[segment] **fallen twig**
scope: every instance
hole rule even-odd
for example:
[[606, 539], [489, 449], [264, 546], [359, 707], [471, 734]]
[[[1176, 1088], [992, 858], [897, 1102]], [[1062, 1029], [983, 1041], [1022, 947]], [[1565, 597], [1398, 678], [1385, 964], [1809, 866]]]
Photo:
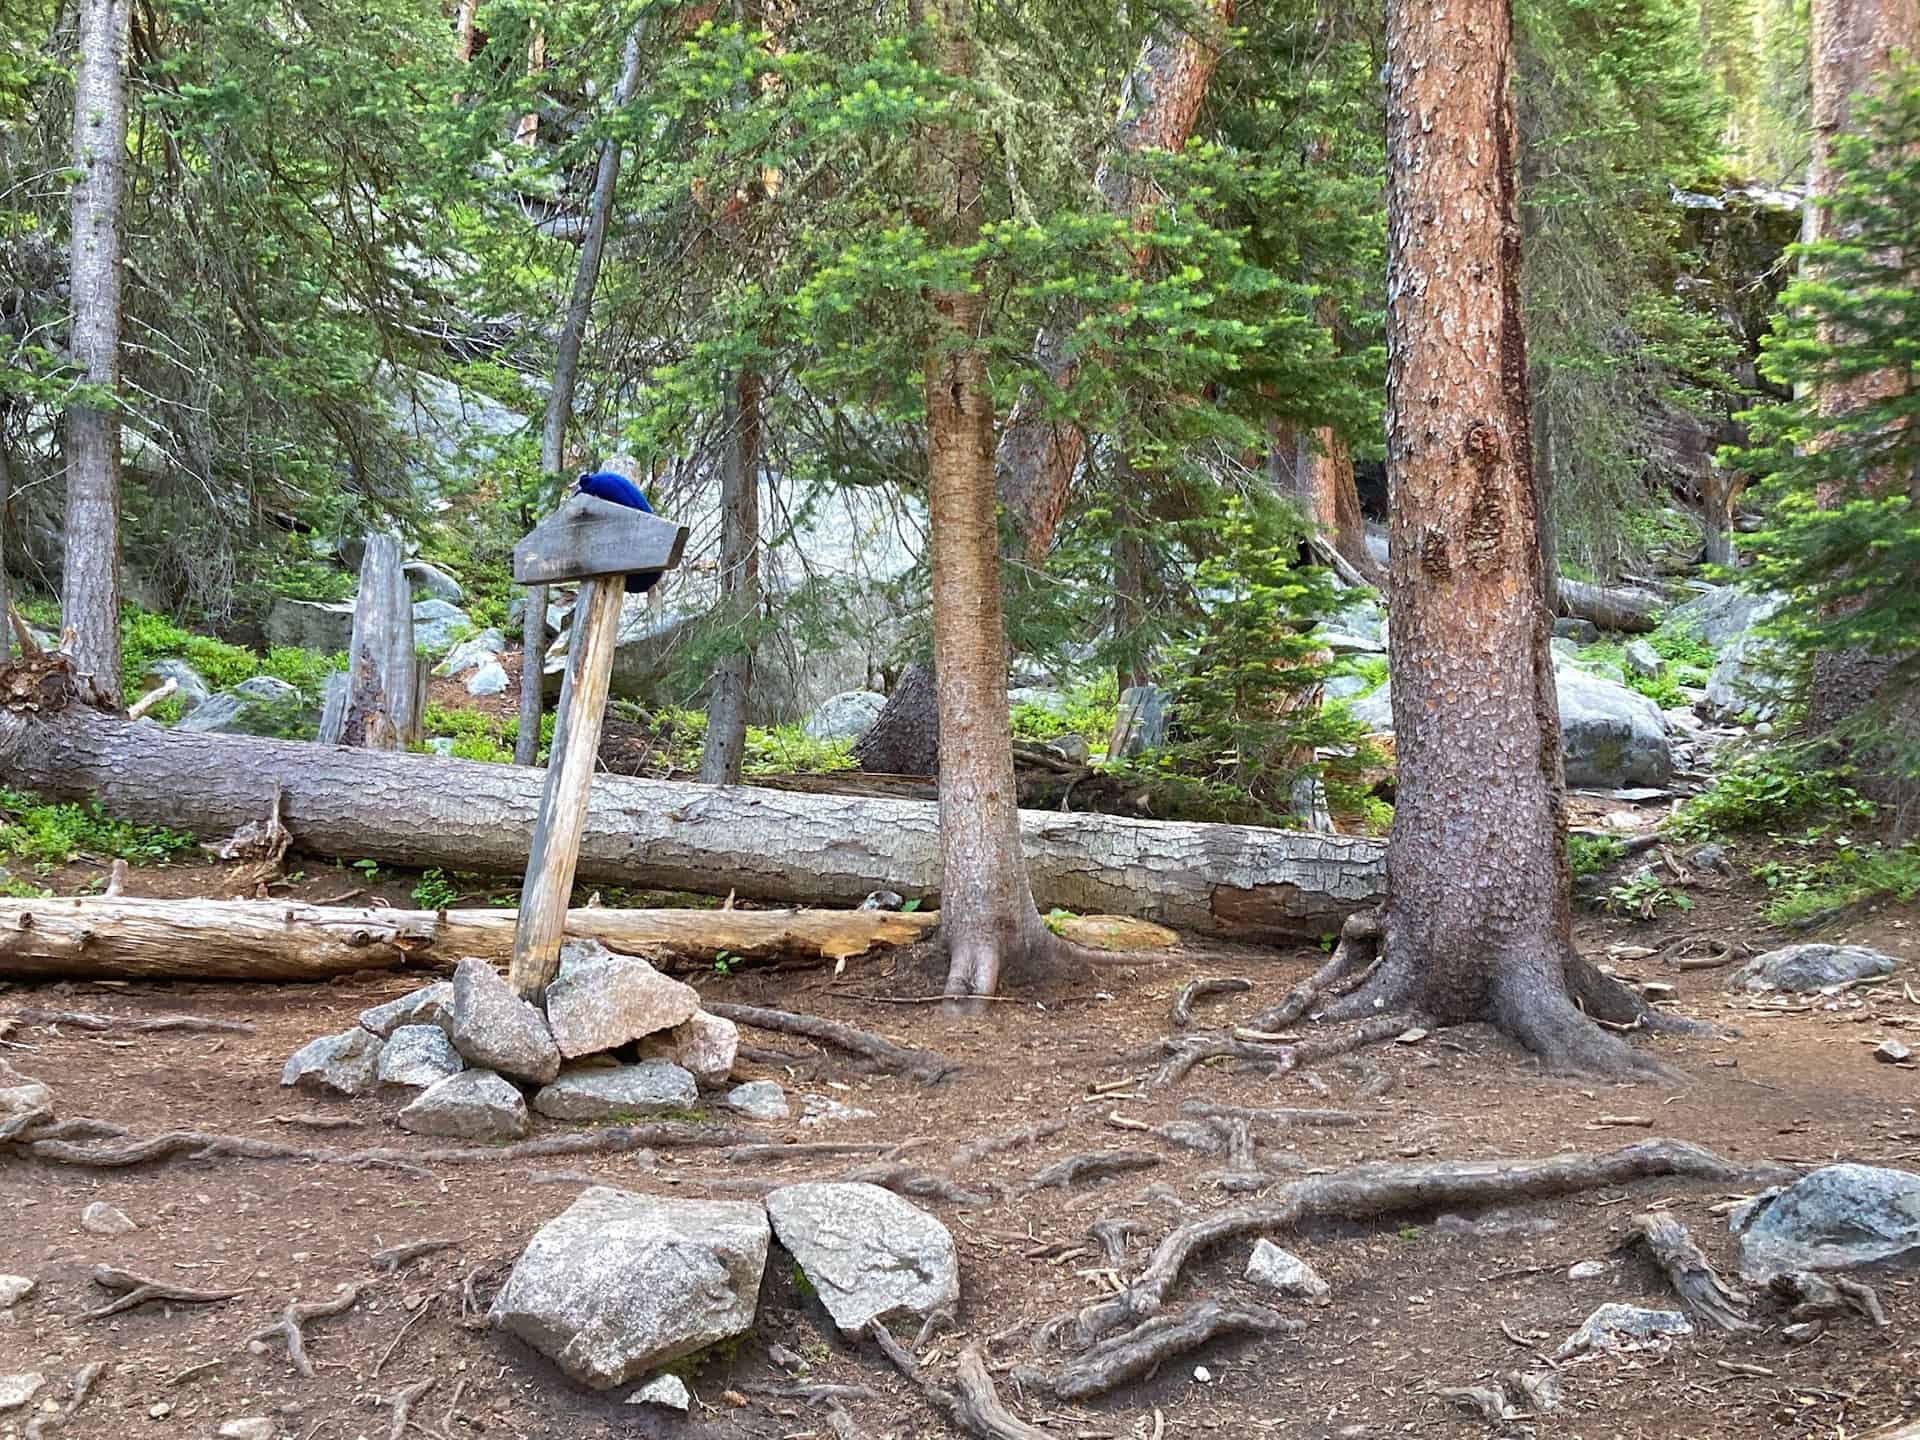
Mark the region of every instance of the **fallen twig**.
[[769, 1398], [791, 1400], [814, 1406], [830, 1405], [843, 1401], [877, 1401], [882, 1398], [880, 1393], [867, 1386], [801, 1382], [759, 1383], [741, 1383], [738, 1387], [745, 1394]]
[[23, 1024], [62, 1025], [91, 1032], [159, 1033], [164, 1032], [252, 1034], [255, 1027], [247, 1023], [180, 1014], [146, 1017], [114, 1016], [88, 1012], [27, 1008], [14, 1012], [14, 1018]]
[[305, 1348], [303, 1326], [315, 1320], [340, 1315], [352, 1307], [359, 1298], [362, 1287], [346, 1284], [333, 1299], [319, 1302], [301, 1302], [297, 1298], [291, 1301], [281, 1318], [248, 1336], [248, 1344], [279, 1339], [285, 1344], [291, 1362], [298, 1373], [305, 1378], [314, 1378], [315, 1370]]
[[190, 1304], [218, 1303], [246, 1293], [242, 1290], [228, 1291], [200, 1290], [179, 1286], [106, 1265], [95, 1267], [92, 1277], [95, 1283], [110, 1291], [122, 1292], [117, 1299], [100, 1308], [82, 1313], [82, 1320], [95, 1320], [133, 1309], [152, 1300]]
[[855, 1053], [881, 1069], [931, 1084], [945, 1078], [959, 1068], [954, 1062], [933, 1052], [904, 1049], [873, 1033], [819, 1017], [756, 1006], [714, 1002], [705, 1005], [708, 1012], [741, 1024], [772, 1032], [799, 1035]]
[[372, 1265], [375, 1270], [392, 1274], [415, 1260], [425, 1256], [457, 1247], [460, 1242], [453, 1239], [440, 1238], [415, 1241], [383, 1249], [373, 1254]]
[[1170, 1022], [1174, 1029], [1184, 1029], [1191, 1023], [1193, 1006], [1201, 999], [1216, 996], [1244, 993], [1252, 989], [1252, 981], [1237, 977], [1217, 977], [1192, 980], [1179, 992], [1170, 1009]]
[[436, 1384], [435, 1377], [430, 1376], [396, 1392], [390, 1402], [393, 1412], [389, 1432], [389, 1440], [402, 1440], [414, 1404]]
[[1329, 1109], [1272, 1108], [1230, 1106], [1201, 1101], [1187, 1101], [1180, 1107], [1183, 1114], [1199, 1118], [1243, 1119], [1250, 1122], [1284, 1126], [1345, 1127], [1359, 1124], [1364, 1117], [1349, 1111]]
[[1126, 1333], [1110, 1338], [1064, 1364], [1054, 1375], [1031, 1375], [1061, 1400], [1082, 1400], [1105, 1393], [1142, 1376], [1173, 1357], [1189, 1352], [1224, 1335], [1240, 1333], [1301, 1333], [1306, 1324], [1264, 1306], [1224, 1304], [1210, 1300], [1187, 1306], [1174, 1313], [1150, 1317]]
[[1630, 1227], [1630, 1238], [1644, 1244], [1687, 1309], [1704, 1322], [1716, 1328], [1732, 1332], [1759, 1329], [1747, 1318], [1751, 1298], [1727, 1285], [1681, 1223], [1667, 1215], [1649, 1211], [1633, 1217]]
[[423, 1300], [405, 1322], [377, 1359], [371, 1373], [376, 1378], [384, 1366], [402, 1343], [409, 1332], [424, 1319], [431, 1309], [436, 1297], [428, 1296]]

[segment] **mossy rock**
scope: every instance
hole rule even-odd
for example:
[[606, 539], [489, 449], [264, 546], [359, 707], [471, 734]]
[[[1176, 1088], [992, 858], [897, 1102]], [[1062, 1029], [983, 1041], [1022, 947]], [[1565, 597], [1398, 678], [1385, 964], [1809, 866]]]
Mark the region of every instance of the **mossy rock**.
[[1098, 915], [1094, 916], [1062, 916], [1053, 923], [1055, 931], [1068, 941], [1094, 949], [1117, 952], [1133, 952], [1172, 949], [1178, 945], [1179, 937], [1172, 929], [1151, 922], [1129, 917]]

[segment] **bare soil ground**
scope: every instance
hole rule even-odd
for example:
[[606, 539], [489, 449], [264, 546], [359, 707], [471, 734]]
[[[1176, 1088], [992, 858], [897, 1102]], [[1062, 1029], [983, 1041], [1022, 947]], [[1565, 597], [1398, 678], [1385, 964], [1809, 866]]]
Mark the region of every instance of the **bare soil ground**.
[[[1243, 1023], [1321, 962], [1319, 952], [1189, 947], [1168, 960], [1023, 992], [961, 1020], [917, 1001], [937, 988], [914, 954], [828, 969], [707, 976], [705, 994], [831, 1017], [952, 1058], [960, 1069], [937, 1086], [863, 1072], [847, 1055], [751, 1031], [739, 1070], [867, 1113], [821, 1125], [747, 1123], [713, 1110], [706, 1124], [750, 1127], [772, 1141], [884, 1144], [933, 1169], [962, 1142], [1058, 1117], [1064, 1129], [953, 1176], [988, 1204], [921, 1201], [951, 1227], [962, 1251], [963, 1299], [955, 1330], [930, 1338], [922, 1358], [941, 1379], [966, 1338], [987, 1338], [1006, 1401], [1060, 1437], [1447, 1434], [1492, 1431], [1435, 1393], [1540, 1362], [1604, 1300], [1674, 1304], [1657, 1272], [1622, 1244], [1632, 1214], [1664, 1207], [1728, 1270], [1732, 1264], [1717, 1187], [1659, 1180], [1512, 1207], [1537, 1233], [1464, 1233], [1423, 1212], [1272, 1237], [1310, 1260], [1334, 1287], [1330, 1306], [1280, 1305], [1308, 1323], [1301, 1337], [1218, 1342], [1101, 1401], [1070, 1407], [1013, 1385], [1011, 1367], [1035, 1359], [1030, 1327], [1108, 1294], [1114, 1277], [1086, 1230], [1102, 1217], [1140, 1225], [1120, 1272], [1127, 1279], [1174, 1225], [1254, 1198], [1221, 1190], [1222, 1158], [1184, 1150], [1132, 1127], [1182, 1118], [1182, 1102], [1344, 1108], [1360, 1118], [1348, 1127], [1261, 1131], [1279, 1180], [1369, 1160], [1466, 1158], [1609, 1150], [1653, 1134], [1696, 1141], [1737, 1162], [1920, 1164], [1920, 1085], [1914, 1070], [1874, 1062], [1872, 1045], [1900, 1036], [1920, 1049], [1920, 913], [1894, 908], [1854, 918], [1839, 934], [1902, 956], [1914, 981], [1757, 1009], [1723, 993], [1724, 971], [1673, 972], [1652, 955], [1613, 961], [1622, 972], [1678, 985], [1677, 1011], [1740, 1030], [1736, 1038], [1646, 1040], [1674, 1070], [1673, 1082], [1624, 1087], [1551, 1079], [1488, 1030], [1449, 1029], [1275, 1078], [1213, 1060], [1164, 1090], [1150, 1084], [1172, 999], [1192, 977], [1244, 975], [1254, 988], [1198, 1007], [1196, 1029]], [[110, 1367], [62, 1434], [209, 1437], [235, 1416], [270, 1416], [282, 1437], [383, 1437], [393, 1433], [390, 1396], [431, 1377], [406, 1433], [452, 1437], [800, 1436], [830, 1434], [823, 1410], [762, 1391], [796, 1378], [768, 1358], [775, 1344], [801, 1358], [808, 1382], [868, 1388], [844, 1404], [860, 1436], [951, 1434], [871, 1346], [844, 1342], [776, 1249], [754, 1334], [690, 1369], [694, 1413], [681, 1418], [579, 1390], [519, 1343], [461, 1325], [463, 1281], [487, 1295], [534, 1230], [592, 1182], [663, 1194], [737, 1196], [765, 1182], [840, 1175], [862, 1156], [732, 1164], [717, 1147], [430, 1166], [431, 1178], [389, 1169], [186, 1156], [115, 1171], [53, 1166], [0, 1148], [0, 1272], [31, 1276], [38, 1288], [0, 1322], [0, 1372], [43, 1371], [53, 1397], [86, 1361]], [[396, 1097], [322, 1101], [279, 1088], [281, 1063], [300, 1044], [421, 983], [418, 977], [370, 973], [325, 986], [61, 985], [5, 989], [0, 1018], [29, 1005], [137, 1017], [181, 1012], [251, 1024], [249, 1033], [127, 1035], [0, 1020], [0, 1057], [52, 1087], [61, 1117], [96, 1116], [143, 1136], [184, 1129], [281, 1140], [330, 1151], [438, 1146], [395, 1128]], [[1841, 1320], [1810, 1346], [1789, 1346], [1765, 1301], [1756, 1334], [1700, 1333], [1664, 1353], [1566, 1362], [1562, 1408], [1517, 1429], [1582, 1437], [1853, 1436], [1920, 1411], [1920, 1283], [1874, 1276], [1893, 1325]], [[1659, 947], [1690, 935], [1780, 944], [1755, 928], [1750, 885], [1703, 880], [1693, 913], [1638, 924], [1590, 915], [1579, 926], [1582, 948], [1603, 961], [1610, 946]], [[90, 1277], [103, 1262], [186, 1286], [241, 1292], [212, 1306], [151, 1304], [97, 1321], [82, 1317], [111, 1298]], [[324, 1301], [344, 1284], [364, 1287], [354, 1307], [308, 1327], [315, 1378], [299, 1378], [281, 1345], [247, 1346], [292, 1300]], [[1026, 1194], [1020, 1184], [1066, 1154], [1113, 1147], [1152, 1149], [1154, 1169]], [[1182, 1279], [1176, 1297], [1271, 1301], [1242, 1279], [1250, 1241], [1210, 1253]], [[456, 1242], [388, 1276], [372, 1268], [375, 1251], [426, 1237]], [[189, 892], [213, 871], [135, 872], [129, 893]], [[95, 1200], [121, 1208], [140, 1228], [117, 1237], [89, 1234], [79, 1216]], [[309, 865], [303, 899], [348, 889], [357, 876]], [[370, 888], [402, 904], [412, 877], [379, 876]], [[0, 1440], [23, 1436], [31, 1410], [0, 1413]], [[1604, 1260], [1601, 1279], [1569, 1281], [1569, 1265]], [[1620, 1115], [1649, 1119], [1649, 1129], [1601, 1123]]]

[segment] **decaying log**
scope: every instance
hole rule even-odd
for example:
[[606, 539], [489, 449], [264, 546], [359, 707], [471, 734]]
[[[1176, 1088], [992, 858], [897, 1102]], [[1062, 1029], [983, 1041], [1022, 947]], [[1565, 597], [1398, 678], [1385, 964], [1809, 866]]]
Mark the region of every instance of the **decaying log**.
[[[521, 874], [545, 778], [539, 770], [415, 754], [351, 750], [260, 738], [183, 732], [111, 717], [69, 700], [52, 708], [0, 710], [0, 770], [13, 784], [53, 798], [96, 800], [112, 815], [207, 836], [225, 835], [266, 812], [276, 782], [284, 790], [282, 817], [301, 851], [404, 866]], [[941, 871], [937, 807], [930, 803], [799, 793], [751, 786], [717, 787], [607, 775], [593, 785], [577, 874], [585, 882], [739, 895], [746, 900], [853, 906], [877, 888], [936, 899]], [[1041, 908], [1136, 916], [1185, 930], [1259, 937], [1325, 933], [1384, 893], [1385, 847], [1380, 840], [1253, 827], [1134, 820], [1103, 815], [1021, 812], [1028, 871]]]
[[1682, 1224], [1670, 1216], [1657, 1212], [1649, 1212], [1634, 1216], [1630, 1227], [1631, 1239], [1643, 1243], [1687, 1309], [1708, 1326], [1732, 1332], [1758, 1329], [1748, 1318], [1749, 1296], [1728, 1286]]
[[344, 690], [335, 690], [322, 717], [320, 743], [385, 751], [400, 750], [420, 741], [424, 708], [423, 668], [415, 648], [411, 591], [398, 538], [377, 532], [367, 534], [349, 648], [349, 670]]
[[[448, 966], [469, 955], [504, 966], [511, 952], [517, 913], [509, 909], [426, 911], [312, 906], [290, 901], [215, 901], [83, 897], [0, 901], [0, 978], [318, 979], [359, 970], [431, 963]], [[667, 969], [708, 969], [721, 954], [745, 960], [852, 958], [924, 939], [938, 924], [937, 914], [866, 911], [626, 910], [592, 907], [568, 911], [567, 935], [598, 941], [617, 953], [644, 955]]]
[[1654, 591], [1632, 587], [1608, 587], [1572, 580], [1563, 576], [1558, 579], [1558, 614], [1587, 620], [1604, 630], [1646, 632], [1655, 630], [1668, 600]]

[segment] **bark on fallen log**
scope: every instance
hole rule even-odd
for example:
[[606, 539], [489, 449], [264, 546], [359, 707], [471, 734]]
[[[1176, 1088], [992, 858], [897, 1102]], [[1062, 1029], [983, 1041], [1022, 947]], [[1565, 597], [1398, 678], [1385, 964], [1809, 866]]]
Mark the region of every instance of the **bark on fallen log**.
[[[0, 901], [0, 979], [61, 978], [252, 980], [318, 979], [364, 969], [426, 964], [450, 966], [469, 955], [504, 966], [511, 955], [517, 913], [509, 908], [430, 911], [310, 906], [290, 901], [212, 901], [82, 897]], [[625, 910], [594, 907], [568, 911], [566, 935], [596, 940], [616, 952], [656, 957], [663, 969], [706, 968], [722, 953], [745, 960], [853, 958], [925, 938], [938, 924], [937, 914], [860, 911]]]
[[[343, 750], [296, 742], [175, 731], [119, 719], [69, 703], [36, 711], [0, 711], [0, 775], [52, 798], [94, 799], [115, 816], [211, 836], [225, 835], [268, 812], [276, 782], [283, 792], [281, 818], [306, 853], [423, 868], [515, 873], [523, 869], [545, 774], [539, 770], [411, 754]], [[577, 873], [583, 881], [719, 893], [766, 901], [851, 906], [882, 887], [934, 901], [941, 876], [937, 808], [931, 804], [601, 776], [595, 780]], [[1144, 821], [1101, 815], [1021, 812], [1029, 872], [1040, 907], [1138, 916], [1183, 929], [1244, 936], [1336, 932], [1347, 913], [1378, 901], [1385, 886], [1385, 846], [1377, 840], [1250, 827]]]
[[1587, 620], [1603, 629], [1632, 632], [1647, 632], [1657, 628], [1660, 615], [1668, 603], [1665, 597], [1648, 590], [1626, 587], [1607, 587], [1569, 579], [1563, 576], [1558, 579], [1558, 612], [1565, 616]]

